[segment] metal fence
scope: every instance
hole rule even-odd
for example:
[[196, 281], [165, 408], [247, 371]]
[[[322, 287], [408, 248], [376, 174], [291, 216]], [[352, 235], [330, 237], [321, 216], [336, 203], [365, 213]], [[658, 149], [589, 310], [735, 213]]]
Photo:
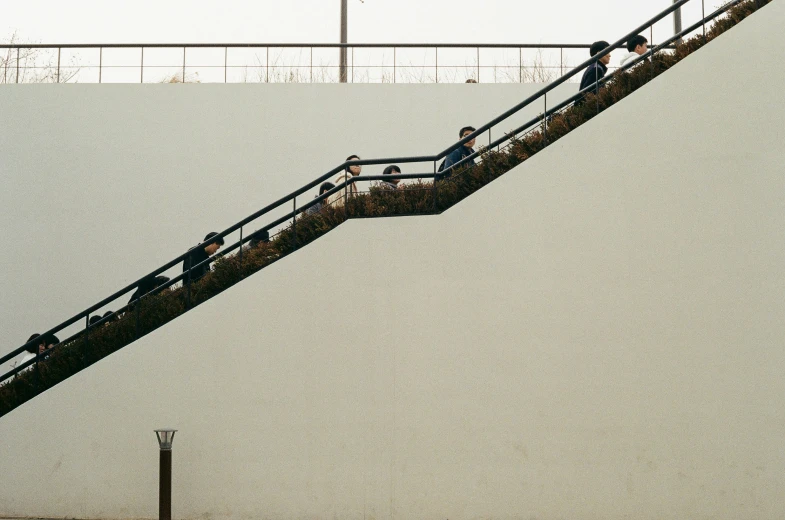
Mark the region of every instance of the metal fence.
[[463, 83], [469, 81], [484, 83], [544, 83], [557, 79], [587, 58], [590, 44], [224, 44], [10, 44], [0, 47], [0, 83], [336, 83], [340, 81], [340, 50], [347, 49], [347, 83]]

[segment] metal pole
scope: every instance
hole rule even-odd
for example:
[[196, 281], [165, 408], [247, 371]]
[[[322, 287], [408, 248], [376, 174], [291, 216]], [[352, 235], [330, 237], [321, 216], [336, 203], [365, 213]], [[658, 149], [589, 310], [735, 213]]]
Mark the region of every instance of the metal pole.
[[436, 47], [435, 50], [435, 82], [438, 83], [438, 47]]
[[[682, 30], [682, 16], [681, 7], [674, 12], [674, 34], [679, 34]], [[683, 41], [681, 37], [675, 42], [677, 45], [681, 45]], [[680, 0], [673, 0], [674, 5]]]
[[160, 471], [159, 484], [159, 520], [171, 520], [171, 491], [172, 469], [172, 450], [160, 449], [160, 462], [159, 467]]
[[[340, 21], [341, 25], [340, 30], [340, 43], [344, 45], [348, 43], [348, 0], [341, 0], [341, 8]], [[340, 47], [340, 66], [339, 81], [342, 83], [347, 83], [347, 47]]]
[[296, 222], [296, 214], [297, 216], [296, 207], [296, 197], [294, 197], [293, 200], [293, 239], [294, 247], [296, 250], [298, 243], [297, 237]]
[[183, 85], [186, 81], [186, 47], [184, 47], [183, 50], [183, 59], [182, 80]]
[[313, 83], [313, 47], [310, 47], [310, 83]]
[[160, 429], [155, 431], [159, 444], [160, 451], [159, 464], [159, 520], [171, 520], [172, 470], [172, 446], [173, 438], [177, 430], [169, 429]]
[[564, 64], [563, 55], [564, 47], [560, 48], [560, 77], [564, 75]]
[[56, 82], [60, 84], [60, 74], [61, 54], [61, 48], [58, 48], [58, 54], [57, 73]]
[[267, 47], [266, 50], [266, 83], [269, 83], [269, 47]]
[[16, 83], [19, 83], [19, 70], [20, 54], [20, 50], [21, 49], [17, 48], [17, 57], [16, 76]]
[[241, 226], [239, 232], [240, 230], [240, 245], [238, 254], [239, 258], [240, 268], [240, 277], [242, 277], [242, 266], [243, 244], [243, 227]]
[[479, 84], [480, 76], [480, 49], [481, 48], [477, 47], [477, 81]]
[[102, 46], [99, 50], [99, 85], [102, 81], [102, 53], [103, 49]]
[[393, 83], [396, 83], [397, 71], [396, 67], [397, 57], [397, 51], [396, 47], [393, 47], [394, 58], [393, 63]]
[[437, 169], [437, 162], [438, 161], [434, 160], [434, 177], [432, 186], [433, 186], [432, 194], [433, 196], [433, 209], [434, 215], [437, 211], [437, 183], [438, 179], [437, 174], [438, 174]]
[[144, 61], [144, 47], [142, 47], [141, 50], [141, 63], [140, 70], [141, 68], [140, 77], [140, 83], [144, 83], [143, 79]]
[[547, 91], [544, 95], [544, 104], [543, 125], [543, 129], [544, 141], [546, 146], [548, 145], [547, 126]]
[[522, 54], [522, 47], [519, 47], [519, 82], [523, 84], [523, 73]]
[[228, 61], [228, 47], [225, 47], [225, 83], [227, 83]]
[[705, 0], [702, 0], [701, 5], [702, 3], [702, 10], [703, 30], [703, 35], [704, 43], [706, 43], [706, 38], [707, 40], [706, 34], [705, 13]]

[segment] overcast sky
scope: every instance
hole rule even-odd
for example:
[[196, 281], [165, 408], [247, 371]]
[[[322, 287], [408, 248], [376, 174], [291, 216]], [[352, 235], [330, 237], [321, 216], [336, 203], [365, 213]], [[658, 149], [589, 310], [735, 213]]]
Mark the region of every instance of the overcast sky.
[[[24, 42], [47, 43], [185, 43], [251, 42], [264, 43], [329, 43], [338, 41], [340, 0], [256, 0], [252, 2], [236, 0], [67, 0], [27, 0], [18, 2], [4, 1], [0, 13], [0, 40], [15, 32]], [[585, 43], [600, 39], [614, 40], [671, 4], [671, 0], [557, 0], [543, 1], [521, 0], [364, 0], [349, 0], [349, 43], [415, 42], [420, 43]], [[698, 20], [702, 0], [694, 0], [684, 8], [685, 22]], [[670, 18], [655, 28], [654, 38], [658, 40], [672, 33], [672, 22]], [[705, 0], [707, 12], [719, 5], [719, 0]]]

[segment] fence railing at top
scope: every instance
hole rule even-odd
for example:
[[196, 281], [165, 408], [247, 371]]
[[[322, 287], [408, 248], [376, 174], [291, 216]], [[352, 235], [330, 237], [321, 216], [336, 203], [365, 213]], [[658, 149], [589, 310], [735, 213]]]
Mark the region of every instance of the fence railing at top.
[[[437, 172], [437, 163], [454, 150], [487, 132], [488, 138], [487, 149], [497, 148], [517, 137], [539, 128], [547, 142], [548, 121], [552, 116], [569, 107], [574, 102], [597, 87], [592, 85], [562, 101], [548, 107], [547, 94], [580, 73], [589, 66], [621, 46], [630, 38], [693, 0], [678, 0], [673, 5], [614, 43], [603, 51], [574, 68], [555, 81], [436, 155], [411, 157], [402, 157], [346, 161], [306, 185], [265, 207], [217, 234], [220, 239], [239, 232], [239, 240], [228, 246], [222, 255], [238, 250], [241, 256], [243, 245], [250, 241], [253, 234], [244, 233], [244, 227], [263, 216], [270, 218], [276, 209], [286, 213], [256, 231], [268, 231], [287, 222], [296, 227], [298, 217], [316, 204], [337, 193], [343, 192], [344, 200], [348, 197], [350, 186], [359, 182], [400, 179], [416, 179], [425, 180], [442, 178], [446, 174]], [[296, 199], [350, 166], [425, 163], [430, 164], [428, 173], [379, 176], [358, 176], [339, 183], [330, 191], [298, 206]], [[93, 325], [89, 323], [90, 315], [134, 291], [145, 280], [163, 273], [184, 261], [190, 255], [190, 251], [182, 254], [150, 273], [42, 334], [43, 337], [49, 337], [84, 319], [85, 328], [59, 344], [63, 344], [83, 333], [86, 338], [92, 327], [101, 325], [111, 318], [105, 317]], [[654, 65], [651, 57], [683, 37], [701, 29], [706, 37], [706, 24], [746, 0], [731, 0], [710, 14], [703, 14], [701, 19], [599, 81], [598, 85], [605, 83], [617, 74], [648, 61], [653, 70]], [[496, 132], [503, 137], [492, 140], [492, 129], [542, 99], [544, 110], [532, 119], [512, 130]], [[33, 358], [9, 371], [0, 377], [0, 384], [21, 371], [42, 361], [48, 353], [39, 353]], [[159, 292], [179, 282], [184, 282], [190, 302], [190, 271], [179, 275], [151, 291], [147, 295]], [[29, 348], [37, 347], [40, 340], [35, 338], [0, 358], [0, 365], [12, 359]], [[138, 338], [138, 313], [141, 303], [137, 303], [135, 309], [125, 306], [115, 313], [136, 311]], [[479, 156], [480, 151], [454, 164], [458, 167]], [[214, 262], [214, 257], [204, 261], [193, 268]], [[214, 238], [200, 244], [195, 247], [206, 247]], [[761, 0], [754, 0], [758, 6], [765, 5]], [[438, 183], [434, 182], [431, 188], [436, 192]]]
[[346, 78], [348, 83], [461, 83], [472, 80], [482, 83], [546, 83], [560, 77], [586, 58], [591, 44], [391, 44], [72, 44], [0, 45], [0, 83], [318, 83], [338, 83], [340, 78], [339, 51], [346, 47], [348, 59]]

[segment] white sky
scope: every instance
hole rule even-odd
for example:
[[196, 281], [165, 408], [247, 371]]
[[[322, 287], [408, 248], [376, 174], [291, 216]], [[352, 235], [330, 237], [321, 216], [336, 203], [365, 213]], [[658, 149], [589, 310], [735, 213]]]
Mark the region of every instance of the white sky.
[[[18, 2], [3, 0], [0, 10], [0, 39], [6, 39], [15, 31], [24, 42], [47, 43], [225, 43], [245, 42], [266, 43], [330, 43], [339, 40], [339, 0], [255, 0], [251, 2], [235, 0], [67, 0], [27, 0]], [[420, 43], [589, 43], [599, 39], [614, 40], [671, 4], [671, 0], [552, 0], [548, 1], [518, 0], [365, 0], [349, 0], [349, 43], [415, 42]], [[684, 8], [685, 22], [698, 20], [702, 0], [694, 0]], [[668, 19], [654, 30], [655, 41], [672, 33], [672, 20]], [[719, 0], [705, 0], [707, 13], [719, 4]]]

